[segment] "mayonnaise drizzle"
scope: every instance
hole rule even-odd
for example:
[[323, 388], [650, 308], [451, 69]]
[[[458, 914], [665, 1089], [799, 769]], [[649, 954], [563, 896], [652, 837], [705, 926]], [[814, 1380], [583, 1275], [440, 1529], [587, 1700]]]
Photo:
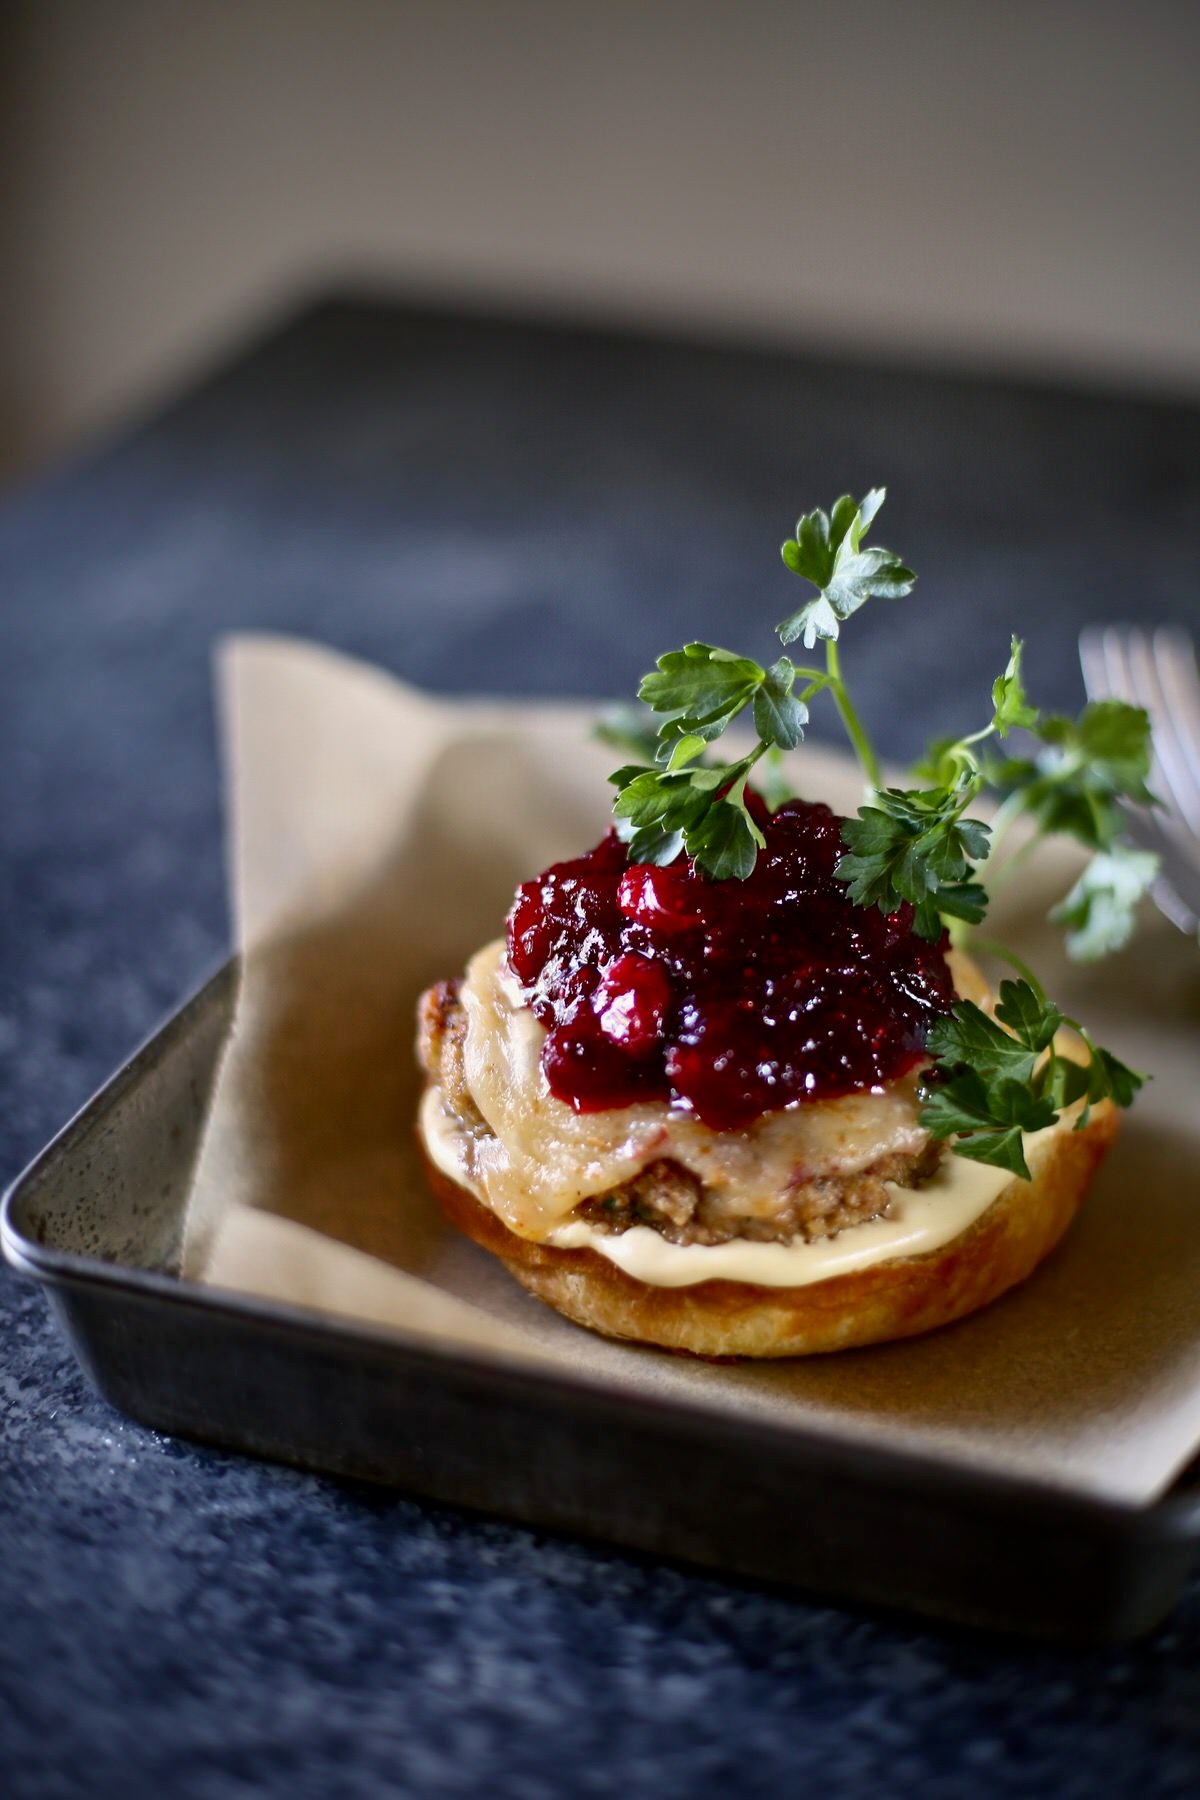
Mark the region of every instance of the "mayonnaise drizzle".
[[554, 1231], [549, 1241], [557, 1247], [592, 1249], [629, 1274], [652, 1285], [680, 1288], [716, 1278], [773, 1287], [800, 1287], [849, 1273], [895, 1258], [931, 1253], [968, 1229], [990, 1206], [1012, 1177], [1008, 1172], [948, 1156], [930, 1182], [918, 1190], [888, 1184], [888, 1212], [832, 1235], [787, 1243], [738, 1239], [719, 1245], [675, 1245], [647, 1226], [638, 1226], [620, 1234], [600, 1232], [584, 1220], [572, 1221]]

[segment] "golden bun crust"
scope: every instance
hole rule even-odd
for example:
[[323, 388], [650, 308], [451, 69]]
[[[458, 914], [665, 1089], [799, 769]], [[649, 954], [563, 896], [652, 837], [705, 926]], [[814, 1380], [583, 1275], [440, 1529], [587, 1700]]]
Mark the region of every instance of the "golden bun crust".
[[1014, 1178], [965, 1232], [939, 1249], [920, 1256], [901, 1257], [805, 1286], [781, 1289], [719, 1279], [677, 1289], [654, 1286], [627, 1274], [592, 1249], [564, 1249], [520, 1238], [470, 1192], [425, 1158], [430, 1184], [450, 1222], [496, 1256], [532, 1294], [573, 1321], [603, 1335], [706, 1357], [791, 1357], [884, 1342], [930, 1331], [983, 1307], [1028, 1276], [1056, 1245], [1075, 1215], [1117, 1129], [1118, 1111], [1108, 1101], [1095, 1108], [1081, 1132], [1064, 1124], [1031, 1145], [1031, 1182]]

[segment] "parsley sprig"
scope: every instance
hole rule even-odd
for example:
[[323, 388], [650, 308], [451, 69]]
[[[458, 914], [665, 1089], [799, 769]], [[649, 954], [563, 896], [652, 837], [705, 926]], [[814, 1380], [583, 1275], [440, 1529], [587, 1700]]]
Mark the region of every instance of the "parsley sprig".
[[[785, 653], [767, 664], [702, 641], [665, 653], [639, 686], [640, 713], [607, 720], [599, 734], [633, 758], [614, 772], [616, 821], [634, 861], [667, 864], [684, 851], [712, 879], [748, 878], [765, 838], [746, 797], [749, 777], [760, 764], [771, 809], [787, 797], [782, 757], [803, 742], [814, 697], [828, 692], [859, 759], [869, 791], [856, 817], [843, 823], [844, 852], [836, 871], [853, 902], [891, 914], [908, 905], [918, 934], [935, 941], [950, 922], [958, 937], [984, 919], [990, 890], [1009, 877], [1040, 838], [1065, 833], [1091, 851], [1091, 861], [1050, 917], [1066, 926], [1068, 953], [1083, 960], [1120, 948], [1132, 933], [1136, 905], [1156, 875], [1158, 861], [1123, 835], [1125, 808], [1149, 803], [1150, 724], [1144, 711], [1115, 700], [1091, 704], [1075, 719], [1040, 712], [1025, 690], [1021, 642], [1013, 637], [1008, 662], [992, 686], [990, 717], [963, 738], [933, 741], [914, 770], [912, 787], [885, 786], [877, 756], [853, 702], [838, 659], [841, 626], [871, 598], [904, 598], [917, 578], [892, 552], [864, 542], [887, 496], [880, 488], [804, 515], [782, 547], [784, 565], [816, 591], [776, 627], [781, 646], [825, 644], [824, 667], [794, 663]], [[994, 1018], [965, 1000], [929, 1032], [931, 1071], [921, 1116], [934, 1137], [955, 1136], [958, 1153], [1028, 1175], [1021, 1134], [1040, 1129], [1081, 1098], [1087, 1109], [1104, 1098], [1128, 1106], [1142, 1081], [1047, 1000], [1031, 971], [1019, 964], [1021, 980], [1003, 982]], [[723, 761], [712, 748], [747, 715], [756, 735], [749, 750]], [[1077, 1031], [1088, 1055], [1083, 1064], [1058, 1051], [1055, 1036], [1065, 1025]], [[1025, 845], [997, 863], [997, 852], [1019, 818], [1028, 826]], [[970, 814], [975, 801], [990, 792], [1001, 801], [990, 825]], [[1021, 733], [1020, 755], [1007, 741]]]
[[910, 593], [917, 577], [891, 551], [878, 547], [864, 548], [862, 541], [886, 498], [886, 489], [873, 489], [856, 505], [849, 495], [842, 495], [828, 515], [820, 508], [800, 517], [795, 537], [785, 541], [781, 552], [785, 566], [817, 588], [817, 593], [776, 627], [785, 646], [802, 637], [805, 647], [811, 650], [818, 639], [837, 640], [841, 626], [870, 596], [903, 597]]
[[[955, 1151], [963, 1157], [1002, 1167], [1029, 1180], [1022, 1136], [1053, 1125], [1061, 1111], [1081, 1100], [1085, 1102], [1073, 1128], [1086, 1126], [1092, 1106], [1107, 1098], [1127, 1108], [1146, 1078], [1094, 1043], [1080, 1022], [1065, 1016], [1047, 996], [1030, 970], [1021, 979], [1001, 981], [994, 1019], [971, 1000], [956, 1000], [950, 1015], [935, 1022], [925, 1044], [933, 1063], [922, 1090], [921, 1122], [937, 1140], [955, 1137]], [[1057, 1039], [1065, 1026], [1077, 1032], [1088, 1055], [1085, 1062], [1064, 1053]]]
[[1062, 901], [1051, 910], [1050, 920], [1067, 926], [1066, 945], [1071, 958], [1081, 961], [1096, 960], [1125, 946], [1134, 930], [1137, 903], [1152, 884], [1159, 869], [1159, 857], [1119, 839], [1108, 848], [1098, 850]]
[[[611, 776], [619, 791], [614, 810], [635, 861], [671, 862], [683, 848], [715, 879], [748, 877], [764, 837], [745, 801], [746, 783], [752, 769], [770, 751], [794, 750], [804, 738], [812, 680], [825, 681], [821, 671], [800, 670], [784, 655], [768, 667], [710, 644], [695, 642], [660, 658], [656, 669], [642, 680], [638, 697], [662, 718], [653, 749], [654, 764], [628, 763]], [[758, 736], [754, 748], [738, 759], [713, 764], [703, 760], [706, 749], [749, 709]], [[809, 682], [803, 697], [794, 692], [799, 677]]]
[[[849, 853], [838, 867], [854, 900], [892, 912], [907, 900], [915, 909], [914, 927], [921, 936], [936, 939], [946, 918], [979, 924], [989, 899], [975, 873], [1022, 814], [1035, 828], [1024, 855], [1038, 837], [1065, 832], [1100, 855], [1052, 916], [1072, 926], [1067, 948], [1081, 959], [1121, 946], [1132, 932], [1134, 907], [1156, 872], [1157, 860], [1121, 839], [1123, 802], [1151, 803], [1145, 784], [1150, 758], [1148, 717], [1142, 710], [1112, 700], [1087, 706], [1076, 722], [1058, 715], [1042, 716], [1026, 694], [1022, 672], [1022, 643], [1013, 637], [1007, 667], [992, 685], [992, 717], [982, 728], [958, 740], [935, 740], [913, 772], [927, 785], [911, 789], [888, 788], [872, 797], [842, 831]], [[973, 800], [988, 789], [1007, 796], [993, 826], [964, 817]], [[1040, 747], [1033, 756], [1012, 757], [1000, 748], [1014, 729], [1032, 735]]]
[[[797, 665], [785, 654], [766, 665], [714, 645], [696, 641], [659, 658], [656, 669], [643, 678], [638, 696], [660, 719], [652, 763], [628, 762], [610, 777], [619, 790], [613, 809], [635, 860], [667, 863], [683, 849], [714, 879], [749, 876], [764, 838], [745, 800], [746, 779], [764, 757], [769, 758], [769, 786], [779, 787], [778, 757], [803, 742], [813, 696], [828, 690], [873, 787], [883, 785], [878, 760], [841, 676], [836, 643], [841, 624], [873, 594], [900, 596], [910, 592], [915, 578], [888, 550], [863, 548], [863, 537], [884, 502], [885, 490], [876, 488], [859, 503], [844, 495], [827, 514], [820, 509], [804, 516], [782, 550], [786, 565], [817, 588], [817, 595], [780, 624], [777, 635], [785, 646], [802, 637], [810, 648], [819, 636], [826, 642], [826, 667]], [[707, 748], [749, 711], [757, 738], [749, 752], [731, 762], [707, 761]]]
[[906, 901], [914, 907], [914, 931], [932, 941], [941, 936], [944, 916], [978, 924], [986, 909], [988, 895], [974, 876], [975, 864], [986, 856], [990, 829], [982, 822], [962, 817], [977, 789], [969, 778], [928, 790], [886, 789], [844, 824], [842, 836], [848, 850], [836, 869], [856, 904], [879, 907], [884, 913], [895, 913]]

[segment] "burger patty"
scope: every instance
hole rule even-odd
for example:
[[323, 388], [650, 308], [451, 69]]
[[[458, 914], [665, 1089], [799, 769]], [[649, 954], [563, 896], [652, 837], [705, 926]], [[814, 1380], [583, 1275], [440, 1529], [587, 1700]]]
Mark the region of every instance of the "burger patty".
[[417, 1057], [427, 1075], [440, 1086], [445, 1106], [461, 1123], [473, 1130], [487, 1127], [466, 1084], [464, 1058], [467, 1017], [459, 999], [461, 980], [442, 981], [422, 994], [418, 1007]]
[[[889, 1202], [887, 1183], [914, 1188], [935, 1172], [943, 1147], [931, 1140], [916, 1154], [891, 1153], [864, 1169], [843, 1173], [833, 1170], [791, 1185], [774, 1199], [766, 1215], [747, 1216], [738, 1196], [718, 1193], [675, 1160], [661, 1159], [649, 1164], [635, 1177], [580, 1204], [576, 1214], [598, 1229], [619, 1233], [638, 1225], [648, 1226], [673, 1243], [714, 1245], [740, 1239], [768, 1242], [825, 1237], [881, 1214]], [[418, 1056], [426, 1074], [440, 1087], [445, 1107], [472, 1136], [489, 1130], [466, 1084], [464, 1058], [467, 1017], [459, 999], [460, 981], [445, 981], [423, 994], [418, 1013]]]

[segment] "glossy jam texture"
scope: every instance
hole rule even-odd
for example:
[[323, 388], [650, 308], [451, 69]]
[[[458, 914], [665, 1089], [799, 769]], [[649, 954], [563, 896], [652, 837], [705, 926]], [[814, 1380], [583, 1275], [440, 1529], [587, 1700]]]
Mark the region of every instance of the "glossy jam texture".
[[730, 1130], [795, 1102], [825, 1100], [892, 1082], [920, 1061], [927, 1027], [955, 998], [944, 943], [928, 943], [913, 934], [909, 907], [889, 916], [851, 904], [833, 872], [842, 851], [839, 819], [827, 806], [791, 800], [771, 816], [757, 796], [753, 802], [767, 841], [748, 880], [712, 881], [683, 856], [667, 867], [628, 863], [625, 848], [611, 830], [589, 854], [553, 866], [519, 889], [508, 920], [508, 962], [538, 1020], [548, 1029], [541, 1062], [552, 1092], [581, 1113], [657, 1098], [688, 1109], [713, 1129]]

